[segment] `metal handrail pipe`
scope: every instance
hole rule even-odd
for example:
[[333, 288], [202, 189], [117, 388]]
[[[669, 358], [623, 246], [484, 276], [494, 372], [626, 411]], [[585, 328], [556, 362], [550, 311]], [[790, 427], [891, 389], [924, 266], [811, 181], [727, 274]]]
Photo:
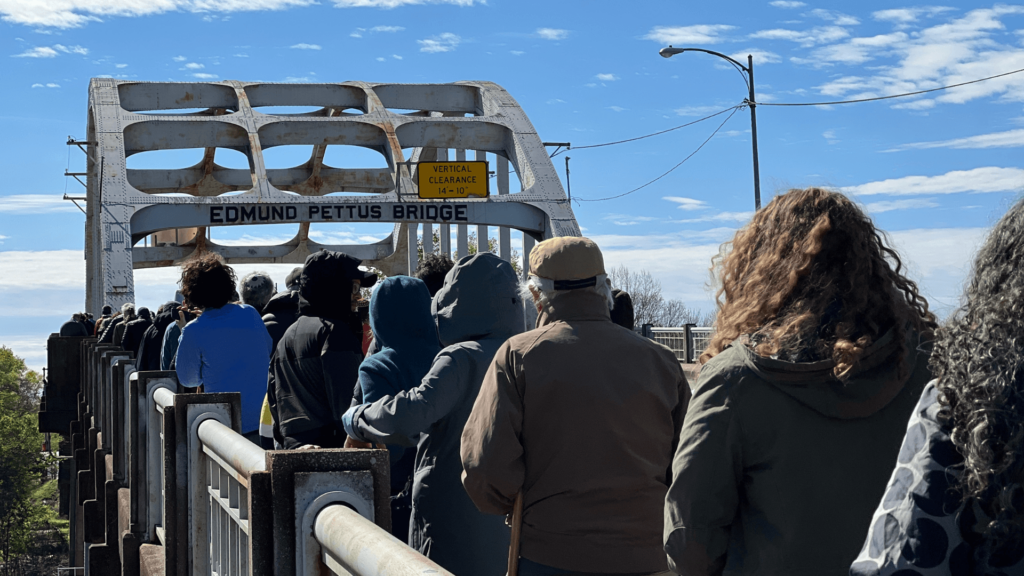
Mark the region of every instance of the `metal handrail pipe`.
[[201, 423], [198, 429], [198, 435], [205, 449], [212, 453], [218, 458], [237, 472], [247, 477], [254, 472], [266, 471], [266, 452], [229, 427], [216, 420], [210, 419]]
[[325, 560], [330, 570], [332, 561], [354, 576], [366, 576], [384, 574], [391, 576], [416, 576], [429, 574], [433, 576], [453, 576], [451, 573], [407, 545], [345, 505], [335, 504], [325, 507], [317, 516], [314, 527], [314, 535], [324, 551]]
[[169, 388], [159, 388], [154, 391], [153, 396], [154, 401], [159, 408], [165, 408], [173, 405], [174, 398], [174, 394]]

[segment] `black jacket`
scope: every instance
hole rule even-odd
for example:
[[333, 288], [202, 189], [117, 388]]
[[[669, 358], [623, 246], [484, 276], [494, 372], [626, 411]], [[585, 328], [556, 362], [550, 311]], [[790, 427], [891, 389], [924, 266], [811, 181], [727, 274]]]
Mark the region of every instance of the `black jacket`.
[[346, 437], [341, 418], [350, 405], [362, 357], [360, 332], [356, 331], [358, 321], [350, 310], [349, 290], [344, 289], [344, 282], [351, 281], [339, 275], [334, 253], [319, 252], [308, 257], [304, 266], [299, 302], [300, 317], [287, 329], [277, 345], [271, 358], [268, 386], [268, 401], [285, 450], [313, 443], [325, 448], [342, 448]]
[[83, 336], [88, 336], [90, 335], [84, 323], [73, 320], [69, 320], [62, 325], [58, 334], [62, 337]]
[[107, 321], [104, 326], [102, 335], [100, 335], [99, 343], [106, 344], [113, 343], [116, 327], [122, 324], [124, 320], [124, 316], [118, 316]]
[[299, 318], [299, 291], [287, 291], [274, 295], [264, 308], [263, 321], [272, 339], [275, 350], [286, 330]]
[[155, 370], [160, 370], [160, 356], [164, 334], [167, 327], [174, 322], [178, 306], [177, 302], [170, 302], [161, 307], [166, 311], [156, 315], [153, 322], [144, 333], [136, 355], [138, 371]]
[[121, 342], [122, 349], [132, 352], [137, 358], [139, 351], [145, 333], [152, 324], [151, 320], [147, 318], [138, 318], [128, 323], [125, 327]]

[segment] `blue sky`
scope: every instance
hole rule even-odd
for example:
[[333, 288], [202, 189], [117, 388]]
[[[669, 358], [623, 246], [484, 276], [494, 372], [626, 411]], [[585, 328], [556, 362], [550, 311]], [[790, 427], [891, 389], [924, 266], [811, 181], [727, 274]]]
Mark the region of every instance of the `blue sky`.
[[[927, 89], [1024, 68], [1024, 5], [961, 2], [954, 6], [885, 2], [835, 3], [780, 1], [693, 3], [647, 1], [633, 3], [508, 0], [411, 1], [407, 0], [0, 0], [0, 162], [6, 182], [0, 197], [0, 340], [38, 367], [45, 362], [44, 338], [73, 312], [84, 307], [83, 214], [59, 196], [85, 190], [61, 174], [83, 168], [83, 153], [64, 144], [68, 136], [84, 137], [89, 78], [99, 76], [152, 81], [234, 80], [292, 82], [442, 82], [489, 79], [505, 87], [522, 105], [543, 139], [581, 146], [635, 137], [685, 123], [740, 103], [747, 93], [740, 75], [714, 57], [693, 53], [662, 59], [657, 50], [666, 45], [704, 47], [742, 58], [754, 54], [758, 101], [766, 103], [833, 101]], [[792, 187], [825, 185], [843, 189], [861, 203], [889, 235], [935, 308], [947, 313], [955, 303], [972, 255], [987, 229], [1019, 195], [1024, 179], [1018, 149], [1024, 144], [1023, 73], [947, 91], [902, 99], [838, 106], [757, 108], [763, 198]], [[689, 162], [643, 190], [616, 200], [573, 205], [584, 232], [602, 244], [609, 264], [649, 270], [662, 281], [666, 294], [703, 309], [711, 308], [707, 270], [712, 255], [749, 217], [753, 206], [749, 114], [741, 109]], [[581, 200], [618, 195], [650, 181], [694, 151], [717, 128], [722, 116], [687, 128], [627, 144], [570, 152], [573, 196]], [[156, 306], [174, 291], [175, 270], [149, 270], [136, 273], [138, 304]], [[390, 228], [339, 225], [320, 234], [342, 240], [381, 238]], [[292, 231], [253, 227], [213, 232], [225, 242], [245, 236], [287, 239]], [[559, 156], [555, 166], [564, 177], [564, 158]], [[283, 280], [287, 267], [270, 271]]]

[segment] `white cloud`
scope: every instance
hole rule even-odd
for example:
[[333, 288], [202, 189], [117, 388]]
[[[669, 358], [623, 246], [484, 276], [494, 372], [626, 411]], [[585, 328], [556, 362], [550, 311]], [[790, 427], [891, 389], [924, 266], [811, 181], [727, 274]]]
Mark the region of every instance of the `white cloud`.
[[595, 76], [598, 80], [605, 81], [614, 81], [620, 79], [615, 74], [609, 73], [600, 73]]
[[377, 57], [375, 61], [382, 62], [386, 61], [386, 58], [382, 57]]
[[849, 64], [860, 64], [873, 59], [876, 55], [885, 53], [887, 48], [900, 44], [908, 39], [908, 35], [902, 32], [865, 37], [853, 38], [843, 43], [820, 47], [814, 50], [809, 58], [793, 57], [792, 61], [799, 64], [808, 64], [818, 67], [834, 63]]
[[[3, 196], [0, 205], [0, 213], [21, 214], [37, 214], [59, 212], [77, 212], [78, 210], [71, 201], [64, 201], [60, 195], [52, 194], [26, 194]], [[54, 84], [46, 87], [60, 87]]]
[[78, 45], [72, 46], [65, 46], [61, 44], [55, 44], [53, 47], [58, 50], [65, 53], [73, 54], [86, 55], [89, 53], [88, 49]]
[[447, 32], [430, 38], [416, 41], [421, 45], [420, 52], [435, 53], [454, 51], [461, 41], [461, 38], [455, 34]]
[[614, 106], [609, 106], [608, 109], [613, 110], [611, 111], [618, 112], [627, 111], [628, 109], [618, 106], [612, 105]]
[[731, 55], [732, 58], [742, 63], [746, 63], [748, 54], [754, 57], [753, 58], [755, 65], [760, 65], [764, 64], [777, 63], [781, 62], [781, 57], [777, 54], [769, 51], [753, 48], [737, 52]]
[[[31, 85], [32, 88], [60, 88], [60, 85], [56, 83], [48, 83], [44, 84], [40, 83], [36, 83]], [[0, 205], [0, 212], [3, 212], [3, 207]], [[5, 197], [8, 198], [10, 197]]]
[[312, 50], [321, 50], [321, 46], [316, 44], [301, 43], [290, 46], [291, 49]]
[[934, 194], [949, 194], [966, 192], [985, 193], [1018, 191], [1024, 189], [1024, 169], [1016, 168], [985, 167], [968, 170], [958, 170], [935, 176], [908, 176], [856, 185], [841, 188], [845, 192], [861, 196], [884, 194], [899, 196]]
[[730, 25], [707, 25], [679, 26], [657, 26], [642, 38], [665, 44], [675, 45], [680, 44], [711, 44], [720, 42], [724, 40], [719, 34], [736, 28]]
[[407, 5], [444, 4], [448, 4], [466, 7], [470, 7], [477, 3], [482, 4], [487, 3], [483, 0], [334, 0], [334, 6], [340, 8], [367, 7], [374, 8], [391, 9]]
[[394, 33], [404, 31], [405, 29], [404, 27], [400, 26], [381, 25], [370, 28], [370, 31], [373, 32]]
[[58, 52], [52, 48], [48, 47], [34, 47], [23, 52], [12, 56], [12, 57], [25, 58], [23, 57], [32, 58], [53, 58], [58, 56]]
[[680, 205], [676, 207], [681, 210], [690, 211], [706, 209], [708, 207], [707, 202], [687, 197], [667, 196], [662, 199], [679, 204]]
[[875, 202], [866, 204], [865, 207], [869, 213], [875, 214], [898, 210], [915, 209], [938, 207], [939, 204], [930, 199], [904, 199], [906, 200], [884, 201]]
[[769, 5], [779, 8], [788, 9], [794, 9], [806, 6], [804, 2], [793, 0], [775, 0], [769, 3]]
[[727, 211], [691, 219], [685, 219], [673, 221], [677, 223], [693, 223], [716, 222], [730, 222], [738, 224], [744, 224], [752, 218], [754, 212], [729, 212]]
[[121, 63], [119, 64], [115, 64], [115, 66], [116, 68], [120, 69], [128, 67], [128, 64]]
[[873, 12], [872, 16], [875, 20], [892, 22], [901, 25], [909, 24], [915, 22], [922, 16], [934, 16], [954, 9], [950, 7], [932, 6], [924, 6], [926, 7], [902, 8], [881, 10]]
[[206, 66], [200, 63], [191, 62], [186, 64], [185, 64], [183, 69], [196, 70], [204, 69], [205, 67]]
[[838, 140], [835, 129], [830, 129], [823, 132], [822, 137], [826, 140], [828, 144], [835, 144]]
[[350, 33], [350, 35], [349, 36], [353, 38], [362, 38], [363, 36], [361, 32], [357, 31]]
[[837, 41], [849, 37], [849, 32], [841, 26], [823, 26], [801, 31], [786, 29], [771, 29], [758, 31], [748, 36], [753, 39], [782, 40], [795, 42], [805, 47]]
[[203, 79], [213, 79], [219, 77], [215, 74], [205, 73], [196, 73], [192, 75], [192, 76], [196, 78]]
[[172, 60], [176, 62], [182, 62], [188, 59], [184, 56], [177, 56], [172, 58]]
[[537, 36], [549, 40], [563, 40], [569, 35], [569, 31], [564, 29], [546, 28], [538, 28], [536, 31]]
[[908, 276], [915, 280], [934, 311], [941, 317], [945, 316], [957, 306], [974, 257], [989, 232], [989, 228], [948, 228], [944, 229], [920, 229], [891, 232], [888, 235], [908, 269]]
[[44, 1], [22, 0], [0, 0], [0, 18], [5, 21], [24, 25], [67, 29], [81, 27], [91, 21], [97, 21], [109, 17], [132, 17], [152, 15], [175, 11], [196, 13], [280, 10], [288, 8], [317, 4], [316, 0], [251, 0], [243, 2], [238, 0], [163, 0], [152, 2], [136, 0], [58, 0]]
[[856, 25], [860, 23], [858, 19], [854, 17], [834, 11], [822, 9], [814, 9], [809, 12], [810, 15], [833, 23], [839, 26], [849, 26]]
[[403, 57], [399, 55], [395, 54], [392, 54], [392, 58], [396, 59], [397, 60], [403, 60]]
[[885, 151], [888, 152], [899, 151], [911, 149], [933, 149], [937, 148], [960, 149], [978, 149], [1019, 147], [1024, 146], [1024, 129], [1013, 130], [940, 141], [908, 143]]
[[[830, 58], [837, 62], [856, 64], [879, 58], [892, 58], [894, 62], [868, 69], [871, 76], [842, 75], [818, 87], [821, 94], [832, 97], [859, 98], [897, 94], [961, 83], [1024, 67], [1024, 48], [1002, 45], [998, 41], [1006, 28], [1001, 19], [1009, 15], [1024, 13], [1024, 6], [997, 5], [991, 8], [973, 10], [964, 15], [908, 35], [901, 32], [864, 39], [853, 39], [846, 45], [813, 55], [819, 58]], [[931, 99], [894, 103], [893, 108], [916, 110], [924, 110], [942, 103], [964, 103], [981, 97], [998, 96], [1005, 101], [1019, 101], [1024, 99], [1024, 75], [1012, 75], [941, 92]]]

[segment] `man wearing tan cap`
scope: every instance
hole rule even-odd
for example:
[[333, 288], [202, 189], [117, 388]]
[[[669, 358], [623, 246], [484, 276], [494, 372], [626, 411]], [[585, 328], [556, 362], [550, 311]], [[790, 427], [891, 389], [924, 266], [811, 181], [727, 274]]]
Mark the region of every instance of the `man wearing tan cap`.
[[565, 237], [541, 241], [529, 255], [531, 273], [523, 288], [538, 310], [537, 328], [505, 341], [491, 364], [462, 435], [463, 485], [481, 512], [510, 514], [517, 493], [522, 493], [524, 507], [518, 576], [614, 574], [669, 574], [662, 544], [663, 503], [671, 478], [671, 464], [690, 394], [681, 366], [669, 349], [610, 322], [612, 296], [599, 247], [587, 238]]

